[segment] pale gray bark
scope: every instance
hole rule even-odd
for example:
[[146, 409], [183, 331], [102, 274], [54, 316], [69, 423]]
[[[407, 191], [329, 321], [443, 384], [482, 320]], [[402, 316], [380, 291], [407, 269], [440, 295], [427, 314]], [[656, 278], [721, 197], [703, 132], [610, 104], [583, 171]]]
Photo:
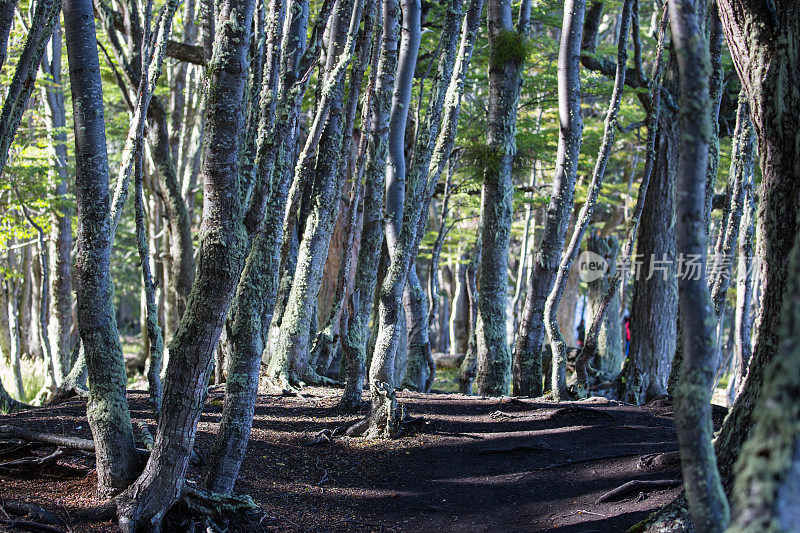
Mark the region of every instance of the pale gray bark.
[[558, 64], [559, 113], [560, 122], [558, 151], [550, 201], [542, 234], [531, 269], [523, 314], [516, 340], [513, 367], [513, 389], [515, 395], [539, 396], [543, 393], [542, 380], [542, 358], [541, 354], [544, 338], [545, 304], [556, 278], [573, 204], [576, 175], [583, 128], [581, 110], [579, 67], [586, 4], [584, 0], [569, 0], [565, 3], [563, 18]]
[[569, 243], [563, 254], [553, 288], [545, 304], [545, 328], [550, 339], [551, 349], [553, 354], [552, 377], [554, 399], [562, 400], [567, 398], [566, 381], [567, 344], [559, 330], [556, 314], [572, 264], [578, 253], [582, 239], [588, 225], [602, 185], [606, 167], [611, 154], [617, 123], [618, 114], [625, 82], [627, 59], [627, 47], [633, 0], [627, 0], [623, 3], [617, 53], [617, 66], [614, 86], [604, 124], [604, 133], [586, 200], [575, 223], [575, 228]]
[[[661, 85], [664, 68], [663, 54], [667, 32], [668, 14], [666, 7], [662, 10], [658, 34], [658, 42], [651, 84], [650, 105], [647, 121], [648, 132], [646, 143], [647, 152], [644, 170], [637, 194], [636, 204], [626, 231], [625, 240], [620, 253], [619, 265], [626, 265], [630, 262], [645, 207], [652, 204], [647, 203], [649, 186], [656, 161], [656, 143], [659, 127], [659, 118], [661, 110]], [[578, 387], [588, 387], [587, 365], [592, 358], [596, 357], [598, 337], [609, 308], [617, 293], [624, 302], [623, 290], [627, 273], [624, 268], [619, 268], [608, 284], [607, 290], [594, 313], [590, 326], [586, 333], [584, 345], [576, 360], [576, 375]], [[629, 356], [630, 368], [636, 368], [637, 361]], [[666, 382], [661, 389], [666, 391]], [[649, 375], [659, 376], [658, 372]], [[631, 386], [627, 382], [624, 386]]]
[[58, 176], [55, 192], [61, 202], [53, 216], [51, 240], [54, 244], [52, 248], [54, 257], [52, 273], [53, 318], [50, 323], [53, 324], [55, 369], [57, 381], [61, 383], [70, 370], [73, 362], [70, 360], [72, 344], [72, 262], [71, 258], [72, 240], [72, 210], [68, 199], [69, 185], [69, 170], [67, 150], [66, 123], [66, 113], [61, 71], [62, 35], [60, 25], [57, 24], [41, 64], [42, 70], [50, 83], [43, 92], [47, 110], [45, 121], [50, 134], [53, 165]]

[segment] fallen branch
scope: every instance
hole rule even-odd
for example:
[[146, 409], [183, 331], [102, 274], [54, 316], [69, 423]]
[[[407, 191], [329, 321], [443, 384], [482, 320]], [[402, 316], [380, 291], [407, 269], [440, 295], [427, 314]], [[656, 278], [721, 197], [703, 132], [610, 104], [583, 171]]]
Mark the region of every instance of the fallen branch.
[[679, 479], [662, 479], [660, 480], [632, 480], [612, 490], [607, 492], [598, 498], [597, 503], [604, 503], [618, 501], [622, 500], [629, 495], [641, 492], [648, 492], [657, 490], [674, 488], [680, 486], [683, 482]]
[[95, 452], [95, 446], [93, 440], [74, 437], [69, 437], [46, 433], [32, 431], [11, 425], [2, 425], [0, 428], [0, 437], [14, 439], [20, 439], [29, 442], [55, 446], [71, 450], [79, 450]]

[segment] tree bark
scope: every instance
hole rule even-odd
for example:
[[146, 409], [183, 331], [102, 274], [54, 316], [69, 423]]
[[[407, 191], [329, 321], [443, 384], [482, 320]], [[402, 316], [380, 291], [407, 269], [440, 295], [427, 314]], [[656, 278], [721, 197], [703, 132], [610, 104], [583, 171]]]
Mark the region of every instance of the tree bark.
[[515, 345], [513, 372], [513, 392], [519, 396], [539, 396], [543, 393], [542, 380], [542, 349], [544, 337], [545, 303], [555, 281], [560, 261], [573, 204], [575, 184], [583, 128], [581, 112], [580, 80], [579, 75], [581, 46], [586, 6], [585, 0], [570, 0], [565, 2], [558, 63], [559, 112], [560, 121], [558, 149], [552, 191], [542, 235], [531, 268], [525, 305]]
[[57, 24], [49, 45], [41, 64], [42, 71], [48, 77], [51, 84], [44, 90], [44, 98], [47, 108], [46, 123], [52, 139], [52, 158], [58, 177], [55, 193], [60, 199], [61, 203], [53, 216], [52, 237], [54, 257], [52, 275], [53, 314], [55, 367], [57, 380], [59, 384], [69, 372], [73, 363], [70, 359], [72, 348], [72, 262], [71, 258], [72, 244], [72, 211], [68, 197], [69, 187], [69, 170], [67, 149], [66, 124], [66, 114], [61, 72], [62, 36], [60, 25]]
[[605, 119], [603, 140], [598, 155], [586, 201], [581, 209], [576, 221], [574, 230], [568, 246], [564, 251], [553, 288], [545, 304], [545, 327], [549, 337], [553, 355], [552, 376], [554, 400], [567, 399], [566, 373], [567, 345], [558, 327], [556, 312], [561, 299], [572, 264], [578, 253], [583, 236], [590, 221], [602, 184], [607, 164], [610, 157], [613, 144], [626, 73], [628, 36], [632, 12], [633, 0], [627, 0], [623, 3], [617, 53], [617, 66], [614, 87]]
[[87, 414], [97, 448], [96, 459], [100, 494], [109, 495], [124, 489], [135, 478], [139, 464], [126, 396], [126, 378], [122, 351], [114, 313], [110, 272], [111, 238], [110, 201], [108, 185], [108, 168], [104, 124], [103, 101], [92, 0], [65, 0], [64, 5], [64, 28], [70, 71], [74, 124], [76, 172], [76, 191], [78, 226], [75, 267], [76, 275], [78, 325], [85, 354], [90, 389]]
[[788, 257], [798, 230], [798, 214], [800, 206], [800, 152], [796, 141], [800, 132], [800, 83], [797, 78], [800, 62], [800, 51], [792, 45], [800, 35], [800, 6], [793, 2], [783, 0], [769, 5], [740, 0], [720, 0], [719, 9], [727, 42], [748, 100], [752, 122], [758, 139], [758, 150], [762, 175], [757, 227], [759, 248], [761, 291], [752, 356], [746, 381], [715, 442], [720, 470], [726, 491], [730, 490], [734, 463], [753, 423], [753, 409], [761, 394], [764, 371], [779, 349], [778, 327], [786, 291]]
[[[8, 87], [0, 114], [0, 174], [4, 170], [8, 157], [8, 153], [35, 85], [35, 80], [41, 60], [59, 17], [61, 6], [60, 0], [37, 0], [30, 28], [11, 81]], [[5, 58], [8, 38], [6, 30], [6, 21], [8, 17], [13, 18], [15, 2], [4, 0], [0, 8], [0, 55]], [[1, 66], [4, 61], [0, 61]]]
[[683, 358], [681, 373], [676, 387], [675, 414], [685, 492], [695, 528], [698, 533], [724, 532], [729, 520], [728, 504], [721, 482], [712, 443], [713, 431], [710, 402], [715, 370], [715, 324], [713, 307], [705, 277], [707, 238], [703, 225], [710, 130], [709, 55], [707, 44], [701, 33], [700, 8], [693, 0], [670, 0], [669, 9], [673, 40], [680, 76], [681, 99], [680, 106], [681, 139], [677, 186], [676, 227], [677, 250], [685, 263], [696, 260], [697, 272], [685, 268], [678, 280], [680, 313], [682, 318]]
[[122, 530], [132, 531], [140, 526], [158, 528], [164, 514], [178, 498], [183, 484], [212, 365], [212, 357], [244, 263], [247, 241], [238, 188], [238, 133], [243, 127], [243, 104], [248, 67], [249, 31], [252, 26], [254, 4], [253, 0], [231, 0], [220, 3], [219, 20], [223, 21], [216, 36], [209, 76], [209, 104], [205, 123], [206, 135], [202, 172], [204, 187], [204, 212], [197, 274], [180, 326], [171, 343], [163, 403], [153, 450], [142, 474], [119, 498], [118, 507]]
[[728, 532], [775, 531], [797, 531], [800, 527], [800, 516], [797, 509], [798, 477], [800, 470], [800, 407], [796, 399], [800, 396], [800, 346], [796, 337], [800, 323], [800, 244], [796, 243], [790, 256], [786, 292], [779, 333], [781, 356], [774, 359], [764, 372], [764, 392], [756, 407], [753, 417], [756, 422], [742, 450], [736, 466], [736, 478], [733, 490], [732, 525]]

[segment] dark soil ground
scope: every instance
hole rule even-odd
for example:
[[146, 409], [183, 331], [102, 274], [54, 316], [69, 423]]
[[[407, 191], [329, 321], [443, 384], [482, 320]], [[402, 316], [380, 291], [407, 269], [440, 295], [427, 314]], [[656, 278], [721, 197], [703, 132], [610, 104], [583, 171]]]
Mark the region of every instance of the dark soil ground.
[[[671, 480], [681, 476], [677, 464], [645, 467], [639, 463], [644, 456], [677, 450], [671, 402], [664, 397], [640, 408], [600, 398], [558, 404], [538, 400], [470, 397], [454, 394], [419, 394], [404, 392], [397, 396], [414, 416], [424, 416], [427, 422], [419, 434], [392, 441], [374, 441], [336, 436], [329, 444], [308, 445], [322, 429], [333, 429], [358, 418], [337, 411], [338, 389], [309, 388], [306, 399], [264, 393], [258, 400], [252, 438], [235, 492], [251, 495], [261, 508], [258, 514], [234, 517], [228, 524], [232, 531], [309, 532], [337, 531], [412, 532], [533, 532], [537, 531], [594, 532], [623, 531], [675, 497], [679, 488], [636, 491], [615, 502], [597, 503], [603, 494], [632, 480]], [[73, 531], [113, 531], [114, 523], [85, 524], [73, 517], [79, 509], [96, 505], [94, 473], [81, 474], [54, 467], [34, 475], [0, 467], [0, 504], [11, 501], [33, 503], [61, 517]], [[12, 424], [33, 430], [91, 438], [82, 402], [76, 401], [0, 417], [0, 424]], [[198, 449], [201, 456], [210, 449], [220, 417], [223, 391], [211, 392], [198, 431]], [[144, 392], [130, 392], [131, 415], [155, 429]], [[63, 460], [61, 464], [93, 466], [92, 457]], [[166, 530], [179, 531], [189, 527], [177, 517]], [[200, 469], [193, 467], [189, 476], [196, 479]]]

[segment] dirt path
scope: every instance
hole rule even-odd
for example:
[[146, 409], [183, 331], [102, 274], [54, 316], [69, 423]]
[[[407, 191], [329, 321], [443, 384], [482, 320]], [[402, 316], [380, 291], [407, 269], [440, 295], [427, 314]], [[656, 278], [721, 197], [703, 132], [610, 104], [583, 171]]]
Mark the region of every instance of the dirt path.
[[[332, 429], [356, 418], [335, 410], [339, 390], [311, 388], [307, 399], [269, 395], [260, 396], [248, 453], [235, 491], [250, 494], [262, 508], [260, 516], [236, 517], [229, 525], [236, 531], [532, 532], [537, 531], [604, 532], [623, 531], [674, 497], [677, 488], [630, 493], [619, 501], [596, 503], [603, 494], [632, 480], [678, 480], [678, 465], [641, 468], [639, 463], [642, 456], [677, 450], [671, 403], [661, 399], [641, 408], [600, 399], [558, 404], [534, 400], [486, 399], [449, 394], [398, 394], [413, 415], [423, 415], [428, 422], [422, 434], [393, 441], [371, 442], [337, 436], [330, 444], [306, 446], [322, 428]], [[113, 531], [112, 523], [85, 525], [68, 519], [69, 511], [96, 504], [93, 475], [75, 478], [9, 476], [0, 471], [4, 498], [35, 503], [64, 517], [76, 531]], [[78, 401], [62, 405], [0, 418], [0, 424], [11, 423], [43, 431], [90, 437], [83, 407]], [[199, 449], [210, 448], [220, 416], [222, 392], [211, 392], [198, 434]], [[130, 392], [132, 416], [153, 425], [144, 393]], [[174, 529], [184, 529], [189, 524], [175, 524]]]

